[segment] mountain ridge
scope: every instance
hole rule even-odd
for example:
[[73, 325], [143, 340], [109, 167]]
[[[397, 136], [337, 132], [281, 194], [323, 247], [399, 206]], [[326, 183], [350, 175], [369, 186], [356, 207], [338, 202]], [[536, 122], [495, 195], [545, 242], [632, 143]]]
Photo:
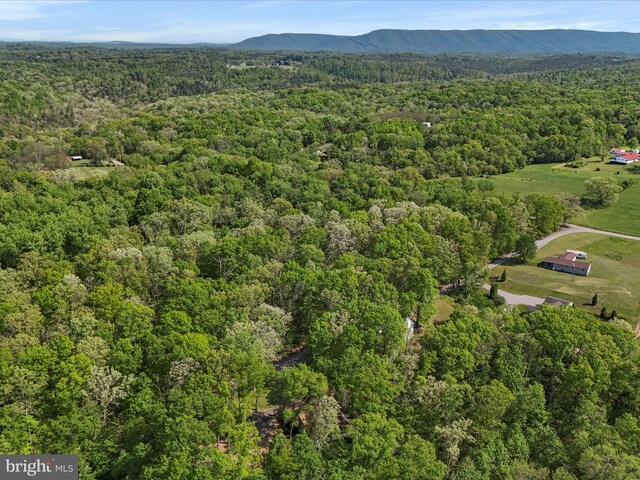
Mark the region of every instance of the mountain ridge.
[[450, 53], [517, 53], [540, 54], [603, 53], [617, 53], [640, 54], [640, 33], [620, 32], [601, 32], [585, 30], [563, 30], [559, 29], [535, 30], [420, 30], [383, 29], [356, 36], [298, 33], [268, 34], [250, 38], [234, 44], [227, 45], [226, 48], [241, 50], [254, 50], [333, 51], [343, 53], [420, 53], [427, 54]]
[[216, 43], [202, 42], [190, 43], [110, 41], [101, 42], [43, 41], [28, 41], [0, 40], [0, 47], [20, 44], [68, 47], [92, 47], [114, 49], [175, 49], [208, 48], [240, 50], [313, 52], [320, 51], [330, 51], [340, 53], [403, 53], [426, 54], [466, 53], [475, 54], [514, 54], [535, 55], [594, 54], [598, 53], [640, 55], [640, 33], [553, 29], [539, 30], [494, 30], [486, 29], [464, 30], [424, 30], [382, 29], [359, 35], [340, 35], [305, 33], [272, 33], [246, 39], [236, 43]]

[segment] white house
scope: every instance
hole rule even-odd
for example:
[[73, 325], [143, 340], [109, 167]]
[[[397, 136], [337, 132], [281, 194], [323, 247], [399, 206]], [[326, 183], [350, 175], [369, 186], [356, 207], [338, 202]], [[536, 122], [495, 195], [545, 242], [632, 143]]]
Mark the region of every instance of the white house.
[[640, 160], [640, 154], [636, 153], [619, 153], [611, 159], [611, 163], [627, 165], [636, 162]]

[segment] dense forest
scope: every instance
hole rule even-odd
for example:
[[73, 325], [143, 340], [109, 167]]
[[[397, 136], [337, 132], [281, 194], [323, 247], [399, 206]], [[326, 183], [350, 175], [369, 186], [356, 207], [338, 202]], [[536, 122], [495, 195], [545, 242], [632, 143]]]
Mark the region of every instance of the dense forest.
[[[487, 177], [539, 162], [569, 162], [583, 157], [604, 156], [613, 145], [637, 146], [640, 131], [639, 60], [598, 56], [546, 57], [286, 55], [206, 49], [156, 50], [5, 46], [0, 52], [0, 453], [78, 453], [82, 479], [506, 479], [599, 480], [640, 478], [640, 350], [632, 327], [622, 317], [606, 322], [580, 309], [546, 307], [527, 315], [482, 292], [487, 260], [558, 229], [577, 199], [497, 194]], [[447, 320], [434, 315], [442, 286], [456, 307]], [[72, 165], [69, 155], [84, 156], [89, 166]], [[415, 335], [408, 334], [407, 317], [415, 322]], [[112, 159], [125, 166], [102, 166]]]

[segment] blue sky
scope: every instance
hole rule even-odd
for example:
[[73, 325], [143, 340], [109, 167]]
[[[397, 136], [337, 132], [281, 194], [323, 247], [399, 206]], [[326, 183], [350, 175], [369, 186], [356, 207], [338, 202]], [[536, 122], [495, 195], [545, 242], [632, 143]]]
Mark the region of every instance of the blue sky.
[[316, 1], [259, 0], [247, 1], [142, 1], [76, 0], [24, 1], [0, 0], [0, 40], [59, 41], [117, 41], [189, 43], [200, 42], [235, 42], [249, 37], [270, 33], [322, 33], [356, 35], [383, 28], [422, 29], [525, 29], [570, 28], [609, 31], [640, 32], [640, 2], [636, 1], [432, 1], [362, 1], [350, 0]]

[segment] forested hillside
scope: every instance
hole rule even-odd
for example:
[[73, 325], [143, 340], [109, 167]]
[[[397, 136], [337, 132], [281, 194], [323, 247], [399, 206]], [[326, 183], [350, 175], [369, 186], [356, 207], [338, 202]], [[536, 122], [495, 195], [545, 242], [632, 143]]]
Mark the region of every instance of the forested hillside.
[[606, 52], [640, 54], [640, 36], [636, 33], [557, 29], [537, 30], [420, 30], [383, 29], [355, 36], [295, 33], [271, 34], [250, 38], [229, 46], [234, 49], [255, 50], [331, 51], [349, 53], [407, 52], [429, 54], [465, 52], [486, 53], [564, 54]]
[[[0, 453], [78, 453], [82, 479], [640, 479], [640, 403], [639, 348], [629, 318], [604, 321], [580, 309], [545, 307], [531, 315], [507, 308], [481, 290], [489, 259], [558, 229], [577, 201], [574, 197], [500, 195], [486, 178], [537, 162], [567, 162], [608, 152], [612, 145], [637, 146], [640, 127], [636, 60], [599, 57], [548, 58], [289, 56], [209, 50], [115, 50], [11, 46], [0, 48], [0, 288]], [[69, 155], [83, 155], [89, 166], [69, 162]], [[620, 81], [599, 83], [605, 70]], [[443, 303], [454, 306], [450, 317], [438, 309]], [[408, 335], [407, 316], [415, 322], [414, 336]], [[103, 166], [115, 159], [125, 166]]]

